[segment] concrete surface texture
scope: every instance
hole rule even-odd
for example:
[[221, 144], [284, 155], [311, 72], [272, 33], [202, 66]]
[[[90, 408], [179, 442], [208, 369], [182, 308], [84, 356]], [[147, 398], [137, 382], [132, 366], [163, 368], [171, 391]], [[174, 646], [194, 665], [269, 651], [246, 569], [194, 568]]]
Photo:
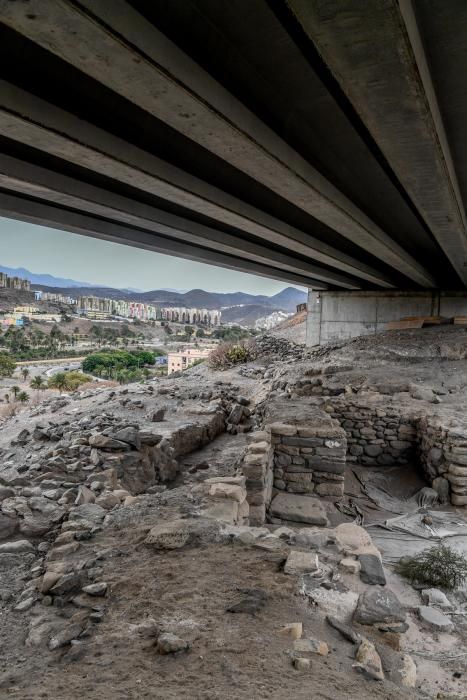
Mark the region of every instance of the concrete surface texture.
[[289, 0], [272, 5], [262, 0], [249, 4], [247, 16], [228, 0], [179, 3], [143, 0], [106, 5], [85, 0], [78, 6], [70, 0], [12, 2], [0, 0], [0, 59], [5, 68], [0, 89], [1, 183], [0, 214], [278, 279], [316, 289], [464, 289], [467, 279], [465, 143], [466, 106], [458, 65], [463, 65], [465, 10], [461, 3], [432, 2], [429, 6], [391, 1], [371, 8]]
[[384, 330], [388, 322], [397, 321], [404, 317], [417, 316], [441, 316], [446, 317], [467, 316], [467, 294], [462, 292], [436, 291], [354, 292], [324, 292], [320, 293], [309, 290], [308, 301], [306, 343], [311, 346], [358, 336], [375, 334]]

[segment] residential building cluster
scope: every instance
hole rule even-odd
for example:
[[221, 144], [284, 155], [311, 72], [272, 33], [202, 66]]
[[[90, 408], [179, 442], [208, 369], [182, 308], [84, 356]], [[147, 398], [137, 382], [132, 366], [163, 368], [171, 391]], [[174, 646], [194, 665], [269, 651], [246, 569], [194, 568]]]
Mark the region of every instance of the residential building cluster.
[[161, 308], [161, 315], [162, 319], [171, 322], [176, 322], [190, 324], [202, 323], [208, 325], [217, 326], [221, 324], [221, 311], [219, 310], [198, 309], [194, 308], [176, 307], [169, 307], [165, 308]]
[[15, 290], [30, 291], [30, 280], [24, 279], [17, 277], [11, 277], [5, 273], [0, 272], [0, 288], [15, 289]]
[[140, 302], [125, 300], [116, 300], [92, 296], [83, 296], [78, 298], [77, 303], [78, 313], [89, 318], [104, 320], [110, 316], [114, 316], [145, 321], [154, 320], [190, 324], [196, 324], [200, 323], [217, 327], [221, 322], [221, 311], [204, 309], [177, 307], [168, 307], [160, 308], [153, 305]]
[[13, 312], [5, 315], [0, 316], [0, 327], [19, 326], [23, 326], [25, 319], [29, 321], [35, 320], [48, 323], [59, 323], [61, 320], [61, 314], [46, 313], [42, 313], [38, 307], [27, 305], [15, 307]]
[[111, 316], [117, 316], [125, 318], [143, 320], [141, 321], [156, 320], [160, 315], [158, 308], [150, 304], [125, 300], [115, 300], [107, 298], [102, 298], [94, 296], [83, 296], [78, 298], [78, 312], [88, 318], [101, 319], [109, 318]]
[[35, 290], [34, 293], [36, 301], [46, 301], [66, 304], [69, 305], [77, 305], [77, 299], [72, 297], [57, 293], [44, 292], [41, 290]]

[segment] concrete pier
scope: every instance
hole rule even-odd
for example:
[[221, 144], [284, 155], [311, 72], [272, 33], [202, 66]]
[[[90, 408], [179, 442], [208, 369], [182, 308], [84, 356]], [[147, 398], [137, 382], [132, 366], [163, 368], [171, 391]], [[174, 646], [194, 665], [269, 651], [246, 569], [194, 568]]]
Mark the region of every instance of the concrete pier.
[[309, 346], [324, 344], [328, 342], [363, 335], [375, 334], [384, 330], [388, 322], [397, 321], [406, 316], [446, 316], [467, 315], [467, 293], [435, 290], [405, 291], [367, 291], [346, 292], [330, 291], [320, 292], [309, 290], [306, 341]]

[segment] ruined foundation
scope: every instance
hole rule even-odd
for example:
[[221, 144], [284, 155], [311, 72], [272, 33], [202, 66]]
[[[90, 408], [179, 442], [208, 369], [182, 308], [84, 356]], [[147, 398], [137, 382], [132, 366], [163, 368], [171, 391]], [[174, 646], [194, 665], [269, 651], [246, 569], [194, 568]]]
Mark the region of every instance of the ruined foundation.
[[347, 447], [345, 432], [337, 422], [318, 409], [303, 406], [294, 413], [293, 407], [287, 406], [286, 419], [282, 422], [275, 421], [266, 423], [265, 430], [253, 434], [242, 465], [243, 472], [246, 477], [247, 499], [250, 506], [250, 524], [263, 524], [272, 499], [277, 493], [285, 491], [294, 494], [311, 495], [334, 500], [342, 497], [344, 492], [344, 480], [345, 458]]

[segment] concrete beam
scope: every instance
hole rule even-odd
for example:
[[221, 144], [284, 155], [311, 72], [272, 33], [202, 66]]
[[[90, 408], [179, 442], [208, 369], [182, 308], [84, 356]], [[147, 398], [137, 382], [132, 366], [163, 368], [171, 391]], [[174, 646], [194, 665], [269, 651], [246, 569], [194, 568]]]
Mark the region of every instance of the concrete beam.
[[79, 6], [66, 0], [29, 0], [27, 4], [0, 0], [0, 13], [3, 22], [145, 110], [267, 187], [422, 286], [431, 286], [436, 282], [430, 274], [354, 204], [235, 98], [123, 0], [114, 0], [110, 4], [81, 0]]
[[34, 96], [28, 94], [7, 82], [0, 80], [0, 134], [85, 168], [94, 170], [108, 177], [202, 214], [223, 223], [255, 236], [268, 244], [272, 243], [304, 257], [310, 258], [310, 262], [325, 264], [381, 287], [394, 287], [393, 283], [383, 274], [301, 231], [292, 227], [142, 150]]
[[439, 244], [463, 282], [467, 285], [467, 236], [466, 217], [450, 150], [411, 0], [392, 0], [370, 3], [344, 3], [334, 0], [324, 3], [301, 0], [285, 0], [332, 72]]
[[350, 278], [335, 271], [329, 271], [311, 263], [292, 256], [241, 238], [186, 219], [153, 207], [49, 170], [4, 155], [0, 157], [0, 187], [28, 197], [36, 198], [69, 209], [73, 209], [142, 230], [159, 234], [233, 256], [236, 261], [239, 257], [267, 266], [274, 265], [286, 271], [309, 277], [334, 286], [349, 289], [361, 289], [360, 285]]
[[33, 201], [7, 193], [0, 192], [0, 216], [24, 221], [38, 225], [102, 239], [169, 255], [261, 276], [304, 286], [312, 284], [315, 289], [327, 289], [328, 285], [321, 281], [298, 275], [273, 266], [261, 265], [252, 261], [234, 257], [212, 250], [152, 233], [138, 230], [119, 224], [39, 202]]

